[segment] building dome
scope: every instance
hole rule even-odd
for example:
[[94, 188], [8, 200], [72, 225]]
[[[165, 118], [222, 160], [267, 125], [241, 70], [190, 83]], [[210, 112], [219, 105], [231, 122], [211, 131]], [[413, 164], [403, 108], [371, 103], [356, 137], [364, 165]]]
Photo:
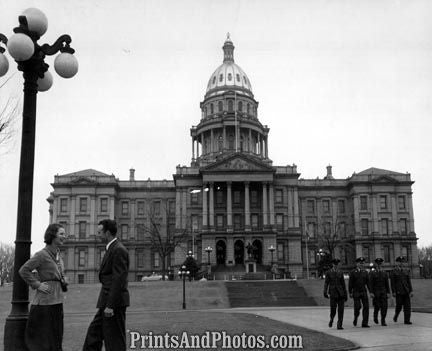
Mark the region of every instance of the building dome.
[[216, 69], [210, 77], [208, 83], [205, 97], [207, 98], [222, 94], [228, 90], [236, 90], [253, 98], [252, 88], [249, 79], [246, 74], [234, 61], [233, 50], [234, 52], [234, 46], [230, 38], [228, 32], [227, 38], [223, 46], [224, 56], [223, 64]]

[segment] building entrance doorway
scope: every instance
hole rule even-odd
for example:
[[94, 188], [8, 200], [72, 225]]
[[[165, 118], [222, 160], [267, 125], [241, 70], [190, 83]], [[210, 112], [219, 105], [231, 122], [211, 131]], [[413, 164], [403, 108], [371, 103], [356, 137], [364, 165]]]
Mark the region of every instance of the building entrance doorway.
[[225, 264], [226, 260], [226, 244], [223, 240], [219, 240], [216, 244], [216, 256], [217, 264]]
[[253, 257], [254, 259], [258, 264], [262, 264], [262, 257], [263, 251], [262, 244], [260, 240], [254, 240], [252, 244], [254, 248]]
[[234, 244], [234, 254], [235, 264], [243, 264], [244, 262], [244, 250], [245, 252], [244, 242], [241, 240], [236, 240]]

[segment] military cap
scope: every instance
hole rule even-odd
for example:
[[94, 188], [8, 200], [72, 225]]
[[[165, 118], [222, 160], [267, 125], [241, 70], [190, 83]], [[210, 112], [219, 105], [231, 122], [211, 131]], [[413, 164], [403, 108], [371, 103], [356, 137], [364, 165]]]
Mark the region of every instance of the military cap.
[[340, 263], [340, 259], [334, 258], [331, 262], [334, 264], [339, 264]]
[[356, 262], [363, 262], [364, 263], [365, 262], [365, 258], [363, 257], [358, 257], [356, 260]]
[[385, 261], [381, 258], [376, 258], [375, 261], [377, 263], [382, 263]]
[[402, 256], [400, 256], [396, 258], [396, 262], [404, 262], [405, 260], [406, 259]]

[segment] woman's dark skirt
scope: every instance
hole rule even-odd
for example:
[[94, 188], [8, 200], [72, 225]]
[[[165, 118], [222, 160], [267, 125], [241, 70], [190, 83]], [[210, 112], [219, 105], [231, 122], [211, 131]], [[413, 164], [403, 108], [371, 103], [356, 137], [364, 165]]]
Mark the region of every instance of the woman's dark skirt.
[[32, 351], [62, 351], [63, 327], [63, 304], [57, 304], [53, 305], [31, 305], [29, 316], [27, 323], [25, 336], [28, 349]]

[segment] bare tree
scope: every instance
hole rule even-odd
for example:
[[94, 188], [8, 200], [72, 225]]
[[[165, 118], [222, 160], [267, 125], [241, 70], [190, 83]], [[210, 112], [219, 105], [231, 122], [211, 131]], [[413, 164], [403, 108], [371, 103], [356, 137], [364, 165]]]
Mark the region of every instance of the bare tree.
[[430, 245], [430, 246], [418, 248], [418, 254], [419, 264], [422, 270], [421, 273], [422, 277], [427, 278], [432, 278], [432, 245]]
[[[18, 116], [20, 112], [19, 99], [9, 98], [4, 104], [0, 106], [0, 147], [4, 148], [6, 146], [11, 142], [16, 132], [14, 126]], [[0, 85], [0, 91], [5, 85], [12, 77], [12, 76]]]
[[349, 225], [343, 220], [338, 218], [336, 221], [329, 220], [321, 223], [321, 225], [318, 229], [317, 238], [319, 244], [324, 251], [327, 252], [330, 257], [330, 259], [335, 257], [335, 252], [338, 247], [342, 244], [344, 239], [348, 238], [349, 229]]
[[181, 243], [184, 242], [189, 232], [187, 228], [183, 229], [175, 229], [175, 211], [171, 209], [165, 204], [159, 203], [159, 206], [150, 206], [148, 213], [148, 220], [146, 224], [138, 224], [138, 230], [142, 230], [147, 236], [151, 245], [151, 249], [159, 255], [161, 261], [162, 271], [162, 279], [165, 280], [165, 275], [167, 271], [167, 261], [170, 256]]
[[0, 286], [4, 286], [4, 283], [13, 281], [14, 260], [15, 250], [14, 246], [4, 243], [0, 243]]

